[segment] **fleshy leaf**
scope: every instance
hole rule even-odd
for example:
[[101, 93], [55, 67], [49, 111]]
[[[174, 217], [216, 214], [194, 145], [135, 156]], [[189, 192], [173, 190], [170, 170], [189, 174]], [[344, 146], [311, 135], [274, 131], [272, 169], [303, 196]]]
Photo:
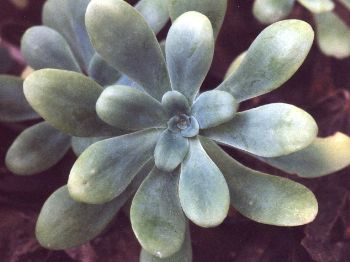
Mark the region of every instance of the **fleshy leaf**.
[[6, 165], [9, 170], [18, 175], [33, 175], [44, 171], [58, 163], [70, 148], [71, 142], [70, 136], [62, 133], [44, 122], [42, 122], [24, 130], [15, 140], [8, 150], [6, 156]]
[[68, 44], [61, 34], [54, 30], [46, 26], [35, 26], [28, 29], [23, 36], [21, 42], [21, 51], [26, 61], [32, 68], [36, 70], [46, 68], [64, 69], [65, 70], [80, 72], [81, 71], [79, 65], [74, 56]]
[[311, 12], [315, 13], [319, 13], [331, 11], [334, 9], [335, 5], [332, 0], [297, 0], [297, 1]]
[[39, 119], [40, 117], [31, 107], [28, 103], [24, 95], [23, 90], [23, 81], [21, 78], [7, 75], [0, 75], [0, 122], [16, 122], [28, 120]]
[[257, 18], [261, 23], [266, 24], [270, 24], [278, 21], [283, 19], [289, 15], [292, 10], [293, 6], [294, 6], [295, 0], [255, 0], [253, 6], [253, 13], [256, 19]]
[[94, 238], [106, 228], [112, 221], [119, 210], [135, 192], [145, 177], [151, 170], [153, 163], [148, 163], [137, 175], [133, 181], [123, 193], [108, 203], [99, 205], [92, 205], [74, 201], [70, 196], [68, 191], [67, 186], [62, 187], [53, 193], [46, 201], [40, 213], [36, 226], [36, 236], [41, 245], [49, 249], [55, 249], [57, 250], [70, 248], [78, 246]]
[[196, 224], [203, 227], [213, 227], [219, 225], [224, 220], [227, 215], [229, 204], [229, 191], [225, 180], [220, 170], [219, 169], [206, 153], [201, 145], [200, 141], [197, 139], [190, 139], [190, 149], [181, 167], [181, 171], [179, 183], [179, 195], [182, 208], [187, 217]]
[[205, 16], [197, 12], [186, 12], [186, 13], [178, 17], [171, 27], [166, 40], [166, 61], [168, 66], [172, 88], [174, 90], [176, 90], [183, 94], [191, 103], [197, 94], [208, 72], [212, 62], [214, 51], [214, 42], [213, 31], [209, 19]]
[[164, 95], [161, 102], [164, 108], [167, 112], [169, 117], [173, 117], [175, 115], [185, 114], [189, 114], [190, 112], [190, 107], [188, 101], [184, 95], [177, 91], [169, 91], [164, 94]]
[[350, 10], [350, 0], [339, 0], [339, 2], [341, 2], [344, 6]]
[[299, 68], [305, 59], [312, 45], [314, 33], [310, 25], [300, 20], [285, 20], [272, 24], [261, 32], [249, 48], [245, 57], [237, 71], [225, 80], [218, 88], [221, 90], [229, 92], [239, 102], [267, 93], [279, 87], [291, 77]]
[[119, 72], [117, 71], [112, 67], [105, 61], [103, 60], [101, 56], [96, 53], [95, 53], [90, 62], [88, 70], [88, 75], [92, 78], [98, 83], [102, 86], [106, 86], [111, 85], [116, 83], [121, 76]]
[[233, 118], [238, 108], [238, 104], [232, 96], [228, 93], [224, 91], [217, 90], [213, 90], [202, 93], [196, 100], [193, 105], [191, 110], [193, 115], [199, 123], [199, 128], [204, 129], [214, 127], [227, 122]]
[[109, 137], [72, 137], [72, 149], [76, 156], [80, 156], [84, 151], [86, 149], [91, 145], [102, 140], [104, 140], [108, 138]]
[[54, 69], [42, 69], [31, 74], [24, 82], [24, 93], [31, 106], [48, 122], [53, 126], [63, 132], [76, 136], [91, 136], [95, 137], [108, 135], [115, 130], [98, 118], [95, 109], [95, 105], [98, 98], [104, 89], [91, 79], [79, 73]]
[[325, 138], [317, 138], [311, 145], [304, 149], [296, 152], [289, 155], [275, 158], [262, 158], [263, 161], [290, 174], [296, 174], [302, 177], [310, 178], [324, 176], [340, 170], [350, 165], [350, 139], [347, 135], [340, 133], [336, 133], [335, 135]]
[[161, 49], [153, 32], [139, 12], [123, 0], [92, 0], [88, 7], [86, 15], [86, 25], [93, 45], [97, 52], [112, 66], [117, 70], [127, 75], [139, 84], [151, 95], [155, 98], [160, 101], [164, 93], [170, 90], [170, 82], [164, 58], [162, 54]]
[[190, 234], [188, 226], [187, 228], [185, 238], [185, 239], [179, 251], [176, 252], [176, 253], [169, 257], [165, 258], [160, 258], [149, 253], [144, 249], [142, 248], [140, 256], [140, 262], [192, 262], [192, 251]]
[[191, 11], [195, 11], [199, 12], [208, 17], [212, 24], [215, 37], [216, 38], [220, 30], [223, 23], [226, 12], [227, 6], [227, 0], [219, 0], [215, 1], [211, 0], [168, 0], [169, 6], [170, 18], [174, 21], [181, 15], [186, 12]]
[[132, 202], [130, 214], [132, 227], [138, 240], [143, 248], [153, 255], [162, 258], [169, 257], [178, 251], [181, 247], [185, 237], [186, 225], [186, 220], [181, 208], [178, 196], [178, 172], [169, 173], [161, 171], [155, 167], [141, 185], [136, 194]]
[[308, 113], [299, 108], [288, 104], [278, 103], [273, 103], [238, 113], [231, 121], [217, 127], [205, 130], [201, 133], [220, 143], [237, 148], [258, 156], [271, 157], [286, 155], [302, 149], [311, 144], [316, 137], [318, 129], [316, 122]]
[[317, 201], [312, 192], [302, 185], [286, 178], [268, 175], [248, 168], [242, 165], [233, 159], [214, 143], [206, 139], [202, 140], [203, 145], [209, 155], [218, 166], [225, 176], [230, 192], [231, 204], [243, 215], [257, 222], [267, 224], [281, 226], [299, 226], [313, 221], [318, 211], [318, 206]]
[[169, 15], [167, 1], [165, 0], [140, 0], [135, 6], [135, 7], [142, 15], [147, 22], [150, 27], [154, 32], [156, 34], [161, 31], [166, 24], [169, 19]]
[[189, 144], [188, 139], [182, 136], [180, 132], [173, 132], [166, 129], [162, 135], [159, 139], [156, 145], [154, 154], [155, 164], [157, 168], [163, 171], [171, 172], [182, 162], [186, 155], [189, 149]]
[[187, 128], [180, 131], [182, 136], [189, 138], [193, 137], [197, 135], [198, 135], [199, 131], [199, 125], [197, 120], [192, 115], [190, 118], [189, 116], [190, 124]]
[[47, 0], [44, 5], [42, 16], [43, 24], [56, 30], [67, 40], [74, 54], [82, 68], [87, 69], [94, 52], [85, 28], [85, 12], [90, 0]]
[[227, 70], [227, 71], [224, 78], [225, 79], [229, 77], [234, 73], [236, 72], [236, 71], [239, 67], [245, 57], [247, 52], [245, 51], [238, 55], [232, 62]]
[[316, 25], [317, 33], [317, 41], [320, 48], [323, 53], [329, 56], [332, 56], [339, 59], [342, 59], [350, 56], [350, 29], [345, 22], [338, 17], [335, 13], [331, 12], [326, 12], [314, 16]]
[[96, 110], [99, 117], [104, 121], [109, 124], [125, 130], [138, 130], [151, 127], [166, 127], [166, 123], [168, 119], [167, 114], [163, 108], [161, 103], [149, 95], [134, 88], [126, 86], [115, 85], [108, 87], [103, 91], [96, 104]]
[[162, 131], [160, 130], [151, 129], [108, 139], [97, 142], [90, 146], [82, 153], [73, 166], [71, 170], [68, 182], [68, 187], [72, 198], [77, 201], [94, 204], [101, 204], [109, 201], [123, 192], [133, 179], [137, 173], [153, 156], [155, 145]]

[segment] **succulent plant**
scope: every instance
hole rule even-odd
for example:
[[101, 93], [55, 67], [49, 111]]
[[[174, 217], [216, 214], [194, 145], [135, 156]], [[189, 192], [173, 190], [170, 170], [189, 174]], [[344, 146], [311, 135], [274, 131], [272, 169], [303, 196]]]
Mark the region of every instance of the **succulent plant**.
[[[88, 122], [85, 105], [97, 100], [96, 111], [101, 120], [119, 129], [126, 130], [128, 134], [103, 140], [93, 144], [82, 153], [72, 168], [67, 186], [56, 191], [46, 202], [39, 217], [36, 230], [38, 240], [46, 247], [58, 249], [79, 245], [97, 235], [111, 220], [121, 203], [137, 189], [131, 205], [131, 220], [133, 229], [143, 248], [141, 258], [145, 261], [155, 260], [159, 257], [181, 261], [191, 260], [187, 218], [202, 227], [212, 227], [221, 223], [226, 217], [230, 203], [245, 216], [263, 223], [284, 226], [294, 226], [312, 222], [317, 212], [317, 203], [311, 191], [299, 184], [287, 179], [266, 175], [243, 166], [226, 154], [216, 143], [231, 146], [260, 157], [277, 157], [290, 154], [305, 148], [313, 142], [317, 133], [317, 125], [310, 115], [295, 106], [279, 103], [265, 105], [237, 113], [238, 103], [273, 90], [289, 79], [303, 62], [313, 42], [313, 31], [307, 23], [296, 20], [287, 20], [273, 24], [264, 30], [251, 45], [239, 67], [216, 89], [199, 94], [199, 90], [212, 62], [215, 35], [210, 20], [201, 13], [190, 11], [179, 16], [170, 28], [165, 45], [166, 60], [153, 32], [142, 16], [133, 7], [121, 0], [93, 0], [88, 6], [86, 14], [86, 25], [92, 44], [99, 55], [116, 70], [128, 76], [138, 84], [139, 88], [122, 85], [111, 85], [105, 89], [93, 80], [79, 73], [55, 69], [45, 69], [34, 72], [24, 81], [24, 93], [30, 103], [50, 124], [70, 134], [89, 132], [96, 129], [96, 121]], [[63, 219], [68, 213], [71, 219], [67, 222]], [[83, 227], [85, 234], [77, 234]]]
[[[297, 2], [302, 5], [312, 13], [314, 18], [317, 31], [317, 41], [321, 51], [326, 55], [336, 57], [334, 58], [341, 59], [346, 58], [350, 56], [350, 29], [342, 19], [336, 15], [333, 10], [335, 6], [334, 2], [330, 0], [277, 0], [255, 0], [253, 7], [253, 14], [262, 24], [269, 24], [285, 18], [291, 13], [295, 2]], [[346, 0], [339, 1], [347, 8], [350, 10], [350, 2]]]
[[[71, 1], [67, 0], [47, 0], [44, 6], [42, 15], [43, 25], [29, 28], [23, 36], [21, 44], [21, 51], [27, 63], [34, 69], [51, 68], [68, 70], [83, 73], [94, 79], [103, 86], [115, 83], [131, 83], [128, 79], [120, 74], [106, 63], [93, 49], [86, 31], [84, 19], [86, 8], [90, 0]], [[75, 136], [90, 136], [86, 138], [72, 137], [58, 130], [45, 121], [36, 124], [26, 129], [18, 136], [9, 149], [6, 158], [6, 165], [13, 173], [21, 175], [32, 175], [46, 170], [56, 164], [65, 154], [72, 145], [77, 155], [86, 146], [106, 136], [124, 133], [110, 127], [95, 117], [96, 124], [95, 128], [81, 133], [74, 133]], [[41, 118], [30, 107], [25, 100], [22, 89], [23, 81], [19, 78], [3, 75], [0, 79], [1, 93], [2, 91], [1, 105], [4, 109], [0, 111], [0, 120], [10, 122], [15, 122]], [[142, 0], [135, 6], [149, 22], [155, 33], [159, 32], [169, 19], [166, 2], [159, 0]], [[95, 100], [85, 105], [85, 109], [90, 106], [91, 113], [95, 115]]]

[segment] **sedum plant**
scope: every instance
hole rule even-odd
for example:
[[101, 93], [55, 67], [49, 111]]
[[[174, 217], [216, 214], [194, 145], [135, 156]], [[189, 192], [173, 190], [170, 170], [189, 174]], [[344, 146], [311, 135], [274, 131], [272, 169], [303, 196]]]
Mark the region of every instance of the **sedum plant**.
[[[44, 25], [32, 27], [25, 32], [21, 42], [21, 51], [27, 63], [35, 70], [46, 68], [62, 69], [86, 74], [103, 86], [118, 82], [123, 83], [131, 82], [107, 64], [93, 49], [86, 31], [84, 19], [86, 8], [90, 0], [79, 0], [75, 1], [65, 0], [47, 0], [43, 8], [42, 19]], [[83, 147], [106, 136], [122, 134], [123, 132], [109, 126], [97, 118], [95, 111], [95, 99], [83, 105], [90, 113], [83, 116], [90, 119], [84, 123], [92, 122], [95, 124], [94, 129], [87, 129], [81, 132], [74, 132], [70, 135], [61, 132], [52, 125], [45, 121], [40, 122], [26, 129], [18, 136], [9, 149], [6, 156], [6, 165], [13, 173], [21, 175], [30, 175], [42, 172], [53, 166], [64, 156], [71, 146], [78, 155]], [[22, 89], [23, 80], [17, 77], [2, 75], [0, 79], [1, 104], [0, 109], [0, 121], [13, 122], [38, 119], [40, 118], [31, 108], [25, 100]], [[135, 6], [149, 22], [155, 33], [159, 32], [167, 22], [169, 17], [166, 3], [161, 0], [142, 0]], [[79, 109], [75, 107], [75, 114], [80, 114]], [[88, 138], [80, 138], [80, 136], [88, 136]], [[100, 93], [96, 92], [96, 99]]]
[[[166, 40], [164, 56], [152, 30], [143, 17], [132, 6], [121, 0], [92, 0], [88, 6], [85, 18], [87, 31], [96, 52], [116, 70], [130, 77], [139, 86], [113, 85], [104, 88], [95, 81], [77, 72], [54, 69], [45, 69], [34, 72], [24, 81], [24, 93], [30, 104], [50, 124], [70, 134], [96, 129], [96, 122], [90, 122], [85, 105], [96, 101], [96, 112], [99, 118], [107, 124], [123, 130], [128, 134], [106, 139], [92, 144], [80, 156], [72, 168], [67, 185], [56, 191], [45, 203], [38, 219], [36, 230], [37, 238], [43, 246], [54, 249], [63, 249], [81, 244], [99, 234], [110, 222], [122, 204], [137, 191], [132, 201], [130, 214], [132, 227], [142, 247], [141, 261], [191, 261], [191, 252], [188, 219], [201, 227], [213, 227], [219, 225], [226, 217], [230, 203], [245, 216], [261, 223], [283, 226], [298, 226], [312, 221], [317, 213], [317, 203], [313, 193], [302, 185], [285, 178], [276, 177], [252, 170], [240, 164], [225, 153], [216, 143], [227, 145], [263, 158], [281, 157], [305, 149], [316, 139], [317, 125], [308, 113], [292, 105], [279, 103], [265, 105], [245, 111], [237, 112], [240, 102], [269, 92], [277, 88], [290, 78], [303, 62], [313, 42], [313, 31], [307, 23], [297, 20], [287, 20], [276, 23], [266, 28], [251, 45], [238, 68], [214, 90], [198, 93], [212, 62], [215, 34], [209, 18], [198, 12], [190, 11], [178, 16], [171, 27]], [[175, 6], [169, 1], [170, 14]]]
[[[255, 0], [253, 6], [253, 14], [262, 24], [269, 24], [285, 18], [290, 14], [295, 2], [298, 2], [312, 13], [314, 18], [317, 31], [317, 41], [321, 51], [326, 55], [334, 57], [338, 59], [343, 59], [350, 56], [350, 29], [342, 19], [333, 12], [335, 5], [333, 1], [329, 0], [277, 0]], [[346, 8], [350, 10], [350, 4], [349, 0], [339, 0]]]

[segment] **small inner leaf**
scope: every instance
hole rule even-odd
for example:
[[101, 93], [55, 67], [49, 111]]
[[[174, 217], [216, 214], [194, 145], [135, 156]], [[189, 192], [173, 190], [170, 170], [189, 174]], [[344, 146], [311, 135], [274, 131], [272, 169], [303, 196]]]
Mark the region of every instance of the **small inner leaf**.
[[186, 114], [188, 115], [190, 111], [190, 107], [188, 101], [184, 95], [177, 91], [167, 91], [162, 98], [162, 102], [161, 102], [164, 108], [168, 113], [168, 116], [171, 117], [176, 116], [174, 115]]
[[189, 148], [189, 144], [188, 139], [184, 137], [178, 132], [173, 132], [166, 129], [162, 135], [159, 139], [155, 148], [154, 157], [157, 168], [163, 171], [171, 172], [182, 162], [185, 157], [187, 153]]
[[214, 90], [202, 93], [196, 100], [193, 105], [191, 110], [192, 114], [198, 122], [200, 128], [203, 129], [214, 127], [229, 121], [233, 118], [238, 108], [238, 104], [234, 98], [228, 93], [224, 91]]
[[96, 110], [99, 117], [107, 123], [121, 129], [132, 130], [138, 130], [153, 127], [166, 127], [166, 122], [168, 118], [167, 114], [163, 108], [161, 103], [149, 95], [134, 88], [126, 86], [115, 85], [108, 87], [103, 91], [96, 104]]

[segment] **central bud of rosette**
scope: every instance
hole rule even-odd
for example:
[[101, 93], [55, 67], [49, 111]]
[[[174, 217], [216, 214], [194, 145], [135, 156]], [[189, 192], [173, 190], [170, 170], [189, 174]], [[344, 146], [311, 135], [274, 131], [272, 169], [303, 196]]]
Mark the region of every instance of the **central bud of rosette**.
[[197, 135], [199, 131], [199, 125], [196, 119], [193, 117], [186, 114], [179, 114], [181, 115], [176, 115], [170, 118], [171, 119], [167, 122], [168, 128], [168, 130], [175, 133], [181, 133], [182, 136], [187, 137], [193, 137]]

